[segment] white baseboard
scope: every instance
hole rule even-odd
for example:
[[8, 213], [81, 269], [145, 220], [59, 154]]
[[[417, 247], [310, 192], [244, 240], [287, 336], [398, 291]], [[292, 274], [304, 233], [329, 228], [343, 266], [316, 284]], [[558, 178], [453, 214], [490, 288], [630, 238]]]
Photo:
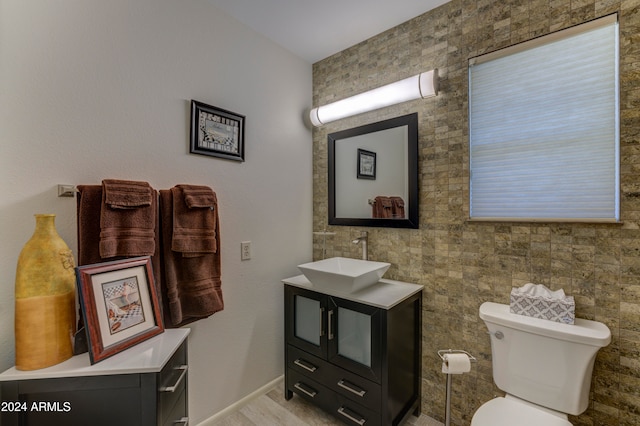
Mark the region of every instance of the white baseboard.
[[267, 393], [280, 384], [281, 384], [284, 379], [284, 375], [282, 375], [268, 383], [241, 399], [209, 418], [198, 424], [197, 426], [214, 426], [216, 423], [230, 414], [242, 408], [254, 399]]

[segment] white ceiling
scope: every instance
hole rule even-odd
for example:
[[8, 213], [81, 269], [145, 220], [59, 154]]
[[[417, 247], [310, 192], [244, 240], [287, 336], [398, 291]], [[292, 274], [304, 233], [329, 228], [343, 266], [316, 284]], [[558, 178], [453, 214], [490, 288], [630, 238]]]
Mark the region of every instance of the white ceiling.
[[450, 0], [209, 0], [213, 4], [241, 22], [312, 64], [411, 19], [445, 3]]

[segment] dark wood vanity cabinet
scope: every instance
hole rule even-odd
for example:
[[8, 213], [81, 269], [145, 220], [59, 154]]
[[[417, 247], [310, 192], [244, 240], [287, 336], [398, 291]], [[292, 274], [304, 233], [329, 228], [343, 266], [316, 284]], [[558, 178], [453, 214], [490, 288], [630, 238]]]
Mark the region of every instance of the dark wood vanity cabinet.
[[78, 356], [50, 368], [28, 372], [23, 372], [12, 369], [0, 375], [0, 417], [2, 426], [24, 425], [35, 426], [83, 426], [87, 425], [96, 426], [175, 426], [188, 424], [188, 400], [187, 387], [188, 367], [187, 340], [188, 330], [170, 330], [117, 355], [94, 365], [89, 365], [87, 354]]
[[[295, 277], [285, 281], [285, 399], [291, 399], [294, 393], [312, 402], [346, 423], [356, 425], [396, 425], [410, 415], [420, 414], [421, 328], [421, 286], [384, 280], [370, 288], [348, 295], [339, 297], [314, 290], [303, 277]], [[385, 288], [393, 291], [385, 297]]]

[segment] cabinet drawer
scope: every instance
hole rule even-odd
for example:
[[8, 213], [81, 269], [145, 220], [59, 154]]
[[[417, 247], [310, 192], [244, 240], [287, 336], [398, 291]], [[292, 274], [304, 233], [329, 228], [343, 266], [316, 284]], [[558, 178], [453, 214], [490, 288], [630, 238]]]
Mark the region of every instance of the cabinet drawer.
[[364, 426], [375, 426], [380, 425], [380, 414], [372, 410], [354, 402], [306, 376], [289, 369], [287, 372], [287, 388], [303, 398], [311, 401], [315, 404], [344, 422], [349, 425]]
[[186, 395], [188, 370], [186, 344], [185, 341], [167, 363], [159, 374], [158, 403], [159, 405], [158, 410], [162, 422], [167, 419], [168, 413], [170, 413], [179, 402], [180, 398]]
[[179, 367], [187, 365], [187, 345], [185, 340], [180, 346], [165, 365], [160, 373], [160, 380], [161, 386], [171, 385], [172, 376]]
[[288, 369], [293, 370], [323, 385], [339, 394], [375, 411], [379, 413], [381, 405], [381, 386], [319, 358], [302, 351], [295, 347], [289, 345], [287, 349]]
[[[20, 401], [25, 402], [28, 409], [19, 413], [5, 412], [0, 413], [2, 418], [0, 422], [3, 426], [19, 425], [40, 426], [82, 425], [103, 426], [142, 424], [144, 418], [140, 403], [140, 389], [126, 386], [121, 388], [111, 387], [100, 389], [92, 385], [89, 389], [64, 390], [56, 393], [54, 385], [50, 390], [36, 391], [32, 388], [30, 392], [5, 400]], [[49, 408], [38, 410], [29, 409], [34, 404], [39, 404], [44, 401]], [[45, 380], [34, 380], [30, 382], [52, 382], [46, 378]]]
[[361, 426], [380, 426], [382, 423], [380, 412], [375, 412], [354, 402], [349, 399], [340, 396], [336, 396], [335, 403], [331, 411], [335, 416], [343, 421], [347, 424]]
[[187, 406], [186, 395], [186, 390], [183, 390], [180, 395], [177, 402], [171, 411], [162, 420], [164, 426], [188, 426]]

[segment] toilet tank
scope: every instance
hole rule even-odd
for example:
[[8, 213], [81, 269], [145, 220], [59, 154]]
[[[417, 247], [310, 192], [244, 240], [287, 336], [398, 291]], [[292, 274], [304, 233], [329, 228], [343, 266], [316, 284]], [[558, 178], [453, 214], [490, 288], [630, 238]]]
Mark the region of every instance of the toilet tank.
[[589, 402], [589, 393], [594, 362], [598, 350], [611, 342], [611, 331], [602, 323], [578, 318], [572, 325], [510, 313], [509, 305], [486, 302], [480, 306], [480, 317], [488, 327], [491, 339], [493, 375], [496, 385], [505, 392], [535, 404], [568, 414], [577, 415], [585, 411]]

